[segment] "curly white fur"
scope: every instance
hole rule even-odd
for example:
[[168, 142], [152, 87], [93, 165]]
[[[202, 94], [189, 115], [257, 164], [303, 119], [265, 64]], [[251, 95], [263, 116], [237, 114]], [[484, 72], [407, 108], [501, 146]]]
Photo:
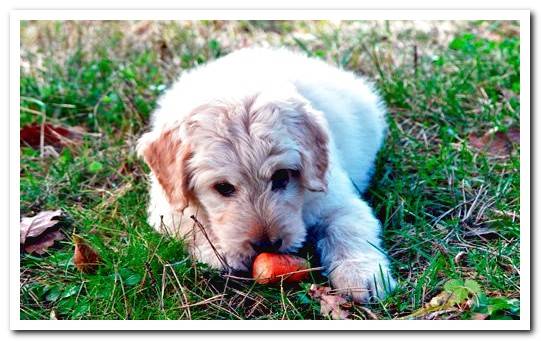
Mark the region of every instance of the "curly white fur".
[[[149, 207], [149, 223], [162, 232], [172, 233], [185, 240], [194, 257], [217, 268], [248, 269], [256, 252], [252, 244], [265, 237], [272, 242], [280, 240], [279, 252], [295, 252], [304, 242], [308, 234], [314, 234], [322, 263], [334, 287], [349, 290], [355, 300], [363, 302], [374, 296], [382, 297], [396, 285], [390, 274], [387, 256], [381, 252], [380, 224], [365, 201], [360, 198], [358, 191], [364, 191], [370, 179], [376, 154], [382, 143], [386, 127], [384, 106], [372, 85], [350, 72], [344, 71], [320, 61], [287, 51], [254, 48], [241, 50], [185, 73], [161, 99], [152, 117], [152, 129], [139, 140], [138, 151], [151, 168], [151, 201]], [[272, 190], [271, 178], [278, 169], [288, 169], [289, 181], [284, 190]], [[235, 193], [229, 197], [221, 196], [213, 186], [225, 182], [235, 187]], [[202, 226], [195, 225], [191, 215], [195, 215]]]

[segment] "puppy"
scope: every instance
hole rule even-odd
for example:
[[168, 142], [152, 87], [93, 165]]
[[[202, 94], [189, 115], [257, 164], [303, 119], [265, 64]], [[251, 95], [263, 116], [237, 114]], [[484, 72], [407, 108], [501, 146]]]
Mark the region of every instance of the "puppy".
[[249, 270], [254, 256], [263, 251], [293, 253], [301, 247], [309, 235], [313, 238], [326, 274], [334, 287], [349, 292], [357, 302], [365, 302], [372, 297], [383, 297], [394, 288], [395, 282], [389, 271], [389, 261], [382, 251], [380, 237], [381, 227], [368, 204], [359, 197], [368, 185], [377, 151], [381, 146], [386, 128], [384, 105], [372, 86], [350, 72], [344, 71], [320, 61], [284, 50], [254, 48], [240, 50], [183, 74], [161, 99], [152, 117], [151, 130], [141, 137], [137, 145], [138, 153], [150, 167], [150, 200], [148, 221], [158, 231], [175, 235], [184, 240], [193, 257], [218, 269], [231, 270]]

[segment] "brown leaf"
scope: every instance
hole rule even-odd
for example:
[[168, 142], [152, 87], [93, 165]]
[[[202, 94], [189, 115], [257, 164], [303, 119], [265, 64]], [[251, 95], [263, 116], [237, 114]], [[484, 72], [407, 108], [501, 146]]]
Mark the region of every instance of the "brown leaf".
[[33, 217], [23, 217], [20, 223], [20, 244], [26, 244], [27, 238], [35, 238], [40, 236], [46, 231], [57, 224], [59, 220], [54, 220], [53, 218], [61, 215], [62, 213], [60, 209], [55, 211], [44, 211], [39, 213]]
[[[55, 126], [46, 122], [43, 126], [43, 138], [44, 146], [51, 146], [58, 149], [68, 146], [76, 145], [80, 143], [85, 132], [84, 128], [80, 127], [67, 127]], [[20, 146], [29, 146], [36, 149], [40, 148], [41, 144], [42, 126], [41, 124], [31, 124], [20, 129]]]
[[94, 273], [96, 270], [100, 262], [100, 258], [98, 253], [85, 241], [80, 237], [74, 234], [73, 239], [75, 244], [74, 255], [74, 263], [78, 270], [84, 273]]
[[520, 129], [517, 127], [510, 127], [506, 133], [502, 132], [489, 131], [481, 136], [471, 133], [468, 138], [471, 146], [478, 150], [483, 151], [492, 156], [499, 157], [503, 157], [507, 156], [511, 153], [513, 144], [520, 144]]
[[24, 250], [29, 253], [36, 253], [40, 255], [45, 253], [49, 247], [53, 246], [55, 241], [64, 239], [64, 235], [60, 231], [56, 230], [57, 231], [47, 231], [41, 235], [37, 237], [33, 238], [28, 238], [24, 246]]
[[519, 144], [520, 142], [520, 129], [517, 127], [513, 127], [508, 129], [507, 135], [509, 139], [512, 143]]
[[339, 295], [329, 293], [332, 288], [324, 286], [319, 286], [313, 283], [310, 288], [308, 293], [310, 297], [320, 303], [320, 312], [322, 316], [326, 317], [330, 317], [335, 320], [341, 319], [343, 320], [348, 319], [349, 312], [345, 309], [351, 307], [351, 304], [343, 297]]
[[483, 151], [492, 156], [501, 157], [508, 156], [511, 151], [511, 142], [505, 133], [501, 132], [494, 132], [496, 133], [487, 132], [483, 136], [479, 137], [474, 134], [473, 133], [469, 135], [469, 141], [471, 146], [478, 150]]

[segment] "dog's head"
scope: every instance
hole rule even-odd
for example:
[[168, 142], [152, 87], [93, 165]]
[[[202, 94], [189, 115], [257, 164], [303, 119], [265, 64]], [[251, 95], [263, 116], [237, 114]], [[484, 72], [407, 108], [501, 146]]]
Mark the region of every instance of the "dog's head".
[[305, 191], [325, 191], [327, 187], [326, 174], [328, 166], [328, 136], [313, 108], [297, 94], [286, 96], [276, 96], [263, 93], [236, 101], [217, 101], [198, 107], [181, 122], [173, 126], [148, 133], [141, 138], [138, 149], [162, 187], [172, 208], [180, 212], [187, 206], [194, 206], [207, 224], [229, 266], [239, 270], [246, 270], [257, 253], [264, 251], [293, 252], [301, 246], [306, 236], [306, 230], [302, 215]]

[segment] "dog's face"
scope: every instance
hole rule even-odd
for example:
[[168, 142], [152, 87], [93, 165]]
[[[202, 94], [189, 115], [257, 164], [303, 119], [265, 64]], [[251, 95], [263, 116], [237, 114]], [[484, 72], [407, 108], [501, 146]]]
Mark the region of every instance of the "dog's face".
[[262, 251], [293, 252], [301, 246], [306, 236], [306, 228], [303, 221], [302, 212], [305, 191], [326, 191], [325, 175], [328, 161], [327, 134], [310, 114], [308, 106], [298, 100], [272, 101], [252, 97], [238, 102], [220, 102], [199, 107], [179, 126], [166, 131], [146, 145], [142, 153], [164, 190], [172, 206], [180, 210], [188, 205], [197, 207], [197, 213], [213, 237], [213, 241], [230, 267], [239, 270], [248, 270], [254, 256]]

